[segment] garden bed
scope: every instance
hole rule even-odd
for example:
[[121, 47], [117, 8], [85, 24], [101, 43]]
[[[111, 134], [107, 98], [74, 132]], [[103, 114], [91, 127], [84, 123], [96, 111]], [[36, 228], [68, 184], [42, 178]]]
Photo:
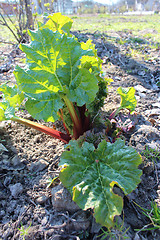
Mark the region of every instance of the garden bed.
[[[57, 179], [51, 186], [51, 179], [57, 177], [59, 172], [58, 162], [64, 149], [64, 144], [58, 140], [13, 122], [9, 123], [1, 122], [0, 127], [0, 197], [0, 237], [5, 240], [14, 239], [22, 239], [20, 228], [28, 229], [28, 234], [26, 231], [25, 239], [52, 239], [56, 240], [61, 239], [97, 239], [102, 232], [100, 225], [96, 224], [92, 216], [92, 211], [83, 212], [72, 202], [69, 195]], [[80, 41], [86, 39], [91, 38], [96, 45], [98, 55], [103, 61], [103, 69], [105, 76], [114, 80], [109, 87], [109, 92], [103, 108], [101, 114], [107, 118], [112, 110], [116, 108], [120, 102], [120, 98], [117, 94], [116, 91], [119, 86], [126, 87], [135, 87], [136, 91], [136, 97], [138, 101], [136, 109], [137, 117], [138, 121], [134, 129], [128, 134], [123, 136], [127, 145], [131, 145], [140, 153], [142, 153], [143, 163], [140, 167], [143, 171], [142, 180], [137, 189], [128, 196], [124, 196], [124, 207], [122, 215], [117, 218], [117, 224], [108, 237], [112, 234], [113, 239], [125, 239], [125, 237], [136, 240], [141, 239], [160, 239], [160, 230], [152, 230], [140, 231], [143, 229], [153, 227], [149, 218], [142, 213], [144, 209], [151, 209], [151, 202], [154, 201], [160, 206], [160, 186], [159, 182], [160, 174], [160, 89], [157, 84], [160, 79], [160, 49], [157, 47], [146, 46], [145, 39], [141, 39], [140, 44], [133, 34], [120, 31], [112, 34], [118, 36], [116, 41], [112, 42], [107, 34], [96, 33], [96, 34], [89, 33], [73, 32]], [[0, 63], [1, 66], [7, 64], [8, 59], [11, 59], [11, 68], [0, 73], [0, 83], [4, 83], [9, 80], [14, 82], [13, 71], [13, 67], [18, 63], [23, 66], [23, 61], [24, 55], [18, 50], [7, 48], [1, 48], [1, 54], [4, 58]], [[31, 120], [31, 117], [25, 110], [19, 114]], [[60, 131], [63, 125], [59, 122], [56, 122], [56, 126]], [[148, 150], [144, 152], [145, 148], [154, 149], [157, 151]], [[147, 58], [142, 56], [145, 51]], [[123, 44], [120, 39], [126, 40]], [[132, 50], [139, 51], [134, 54]], [[49, 122], [48, 126], [53, 126]], [[123, 192], [118, 194], [123, 196]]]

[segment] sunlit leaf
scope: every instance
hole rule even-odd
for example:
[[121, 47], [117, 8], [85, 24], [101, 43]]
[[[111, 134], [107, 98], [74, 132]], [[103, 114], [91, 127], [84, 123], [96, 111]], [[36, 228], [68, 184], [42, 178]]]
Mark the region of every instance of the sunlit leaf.
[[95, 218], [98, 223], [109, 228], [113, 226], [113, 222], [115, 215], [120, 215], [123, 207], [123, 198], [113, 192], [114, 184], [121, 188], [126, 195], [132, 192], [140, 181], [140, 177], [142, 173], [138, 168], [138, 167], [142, 160], [139, 154], [131, 147], [125, 146], [125, 142], [119, 139], [113, 144], [109, 143], [104, 140], [100, 143], [97, 149], [90, 143], [84, 142], [81, 148], [76, 141], [70, 141], [67, 151], [63, 152], [60, 162], [62, 169], [59, 176], [63, 184], [70, 192], [74, 200], [78, 205], [81, 208], [85, 210], [91, 208], [93, 209]]
[[80, 43], [73, 37], [69, 37], [64, 34], [60, 34], [58, 31], [54, 32], [47, 28], [46, 28], [35, 31], [30, 31], [30, 35], [32, 40], [31, 44], [22, 44], [20, 48], [27, 54], [27, 66], [24, 70], [17, 66], [14, 72], [19, 88], [24, 92], [28, 99], [26, 107], [30, 114], [36, 119], [42, 119], [46, 121], [53, 121], [53, 122], [59, 118], [58, 111], [64, 106], [63, 96], [67, 97], [71, 102], [76, 102], [79, 107], [85, 104], [90, 104], [95, 98], [98, 88], [98, 78], [84, 66], [81, 65], [81, 59], [87, 56], [91, 56], [96, 59], [92, 61], [91, 66], [93, 68], [92, 63], [98, 61], [94, 56], [92, 49], [82, 49]]
[[125, 109], [125, 108], [130, 110], [130, 112], [133, 112], [134, 111], [137, 104], [137, 101], [135, 97], [135, 89], [132, 87], [128, 88], [124, 88], [120, 87], [117, 90], [118, 94], [119, 93], [121, 97], [121, 109]]

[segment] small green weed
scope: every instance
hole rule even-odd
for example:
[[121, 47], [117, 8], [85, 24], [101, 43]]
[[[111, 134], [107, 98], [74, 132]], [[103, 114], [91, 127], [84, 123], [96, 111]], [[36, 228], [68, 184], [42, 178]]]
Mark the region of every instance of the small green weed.
[[154, 34], [151, 33], [147, 33], [143, 35], [143, 37], [148, 39], [153, 38]]
[[139, 52], [135, 49], [130, 48], [130, 52], [126, 54], [126, 56], [134, 58], [134, 57], [138, 57], [139, 56]]
[[118, 223], [118, 219], [116, 219], [114, 227], [112, 229], [105, 231], [102, 227], [101, 229], [103, 233], [98, 236], [98, 237], [102, 237], [101, 240], [103, 240], [107, 238], [105, 237], [109, 237], [106, 239], [112, 240], [115, 239], [115, 240], [118, 239], [118, 240], [129, 239], [128, 235], [127, 237], [126, 234], [129, 229], [130, 228], [125, 229], [124, 224], [124, 218], [122, 222], [123, 223]]
[[77, 239], [85, 240], [83, 239], [88, 239], [89, 235], [89, 234], [86, 230], [85, 232], [83, 231], [79, 234], [79, 238]]
[[132, 70], [126, 70], [127, 73], [130, 74], [132, 73]]
[[133, 38], [129, 38], [129, 42], [130, 41], [134, 43], [138, 43], [140, 44], [144, 43], [144, 40], [138, 37], [133, 37], [135, 38], [131, 37]]
[[141, 156], [143, 156], [147, 159], [153, 162], [153, 163], [157, 163], [157, 159], [158, 160], [160, 161], [160, 152], [157, 150], [150, 148], [147, 146], [146, 145], [145, 150], [143, 150], [141, 154], [143, 155]]
[[140, 229], [136, 229], [134, 230], [141, 232], [139, 231], [144, 231], [151, 230], [160, 229], [160, 209], [157, 204], [156, 202], [152, 201], [151, 204], [151, 210], [147, 209], [145, 209], [140, 206], [136, 203], [134, 202], [141, 210], [142, 208], [142, 213], [148, 218], [150, 219], [151, 223], [148, 223], [150, 224], [144, 226], [143, 228], [139, 230]]
[[126, 42], [126, 40], [120, 39], [117, 41], [120, 45], [124, 45]]
[[77, 19], [78, 17], [77, 16], [73, 16], [72, 19]]
[[32, 223], [30, 223], [29, 227], [25, 229], [24, 228], [24, 227], [21, 222], [21, 228], [19, 228], [17, 229], [21, 232], [20, 235], [23, 236], [23, 240], [25, 240], [25, 236], [29, 235], [28, 234], [28, 232], [30, 228]]

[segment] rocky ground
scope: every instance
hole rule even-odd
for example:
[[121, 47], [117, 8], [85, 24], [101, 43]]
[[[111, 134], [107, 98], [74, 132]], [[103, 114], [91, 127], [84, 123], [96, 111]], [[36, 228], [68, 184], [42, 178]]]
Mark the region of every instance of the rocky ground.
[[[102, 239], [99, 234], [102, 234], [101, 226], [95, 223], [90, 211], [85, 212], [79, 209], [76, 204], [71, 201], [71, 197], [58, 180], [51, 185], [51, 179], [57, 177], [59, 172], [58, 163], [64, 147], [63, 143], [43, 134], [13, 122], [4, 122], [0, 124], [0, 239], [6, 240], [29, 239], [51, 239], [56, 240], [65, 239], [69, 240], [76, 239]], [[132, 37], [132, 33], [128, 34], [123, 32], [113, 33], [118, 41], [111, 42], [107, 35], [93, 34], [85, 34], [73, 32], [80, 40], [85, 40], [91, 38], [96, 45], [99, 57], [103, 58], [103, 69], [105, 76], [114, 80], [109, 87], [109, 93], [102, 111], [106, 116], [119, 105], [120, 99], [115, 90], [120, 86], [127, 87], [134, 86], [136, 90], [136, 97], [138, 101], [136, 110], [138, 121], [134, 129], [129, 134], [125, 135], [126, 143], [137, 149], [142, 155], [144, 161], [140, 167], [143, 171], [142, 180], [137, 189], [128, 196], [124, 196], [124, 209], [122, 215], [117, 218], [117, 224], [113, 230], [104, 239], [123, 239], [144, 240], [144, 239], [155, 240], [160, 239], [160, 229], [141, 231], [153, 226], [150, 219], [142, 213], [144, 209], [151, 209], [151, 202], [154, 201], [160, 206], [160, 135], [160, 88], [156, 85], [160, 79], [160, 49], [149, 45], [144, 47], [143, 42], [139, 43], [135, 42], [120, 43], [119, 39], [123, 38], [128, 39]], [[13, 74], [14, 67], [17, 63], [22, 67], [24, 64], [24, 55], [18, 49], [6, 46], [0, 49], [0, 84], [8, 81], [15, 82]], [[29, 119], [32, 118], [26, 111], [19, 113]], [[133, 55], [132, 49], [138, 49], [139, 55]], [[61, 122], [56, 123], [57, 128], [61, 128]], [[152, 150], [143, 152], [147, 147]]]

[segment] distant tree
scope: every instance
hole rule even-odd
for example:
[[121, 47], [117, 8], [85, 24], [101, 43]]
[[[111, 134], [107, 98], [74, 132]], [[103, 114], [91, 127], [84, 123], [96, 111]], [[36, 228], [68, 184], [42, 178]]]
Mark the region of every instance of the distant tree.
[[128, 6], [126, 0], [123, 0], [119, 2], [118, 1], [117, 6], [118, 12], [121, 13], [126, 12], [128, 10]]
[[1, 18], [0, 21], [0, 25], [2, 25], [8, 28], [15, 38], [18, 43], [28, 41], [28, 38], [27, 29], [34, 29], [34, 24], [33, 15], [31, 7], [30, 0], [19, 0], [19, 3], [17, 3], [16, 11], [17, 13], [14, 17], [14, 21], [13, 19], [10, 15], [5, 12], [5, 8], [4, 10], [1, 6], [0, 9], [0, 14]]
[[78, 12], [79, 14], [83, 14], [83, 13], [87, 14], [90, 13], [94, 13], [95, 11], [94, 5], [95, 7], [94, 2], [93, 0], [84, 0], [80, 2], [79, 1]]
[[[25, 9], [27, 20], [26, 25], [26, 29], [34, 29], [34, 24], [33, 17], [32, 13], [31, 4], [30, 0], [24, 0], [25, 3]], [[22, 0], [20, 0], [20, 4], [24, 1]]]
[[[2, 25], [8, 28], [11, 32], [15, 38], [18, 43], [28, 41], [28, 37], [27, 30], [30, 29], [34, 29], [35, 21], [37, 14], [37, 12], [41, 14], [45, 12], [49, 13], [48, 14], [59, 11], [63, 13], [67, 13], [71, 12], [71, 10], [70, 11], [67, 12], [66, 9], [70, 8], [71, 9], [72, 2], [72, 0], [6, 0], [10, 5], [10, 2], [17, 1], [17, 8], [16, 10], [17, 14], [12, 17], [8, 14], [5, 11], [5, 10], [0, 7], [0, 25]], [[86, 4], [90, 4], [92, 2], [93, 4], [93, 0], [84, 0]], [[14, 17], [14, 22], [13, 20]]]

